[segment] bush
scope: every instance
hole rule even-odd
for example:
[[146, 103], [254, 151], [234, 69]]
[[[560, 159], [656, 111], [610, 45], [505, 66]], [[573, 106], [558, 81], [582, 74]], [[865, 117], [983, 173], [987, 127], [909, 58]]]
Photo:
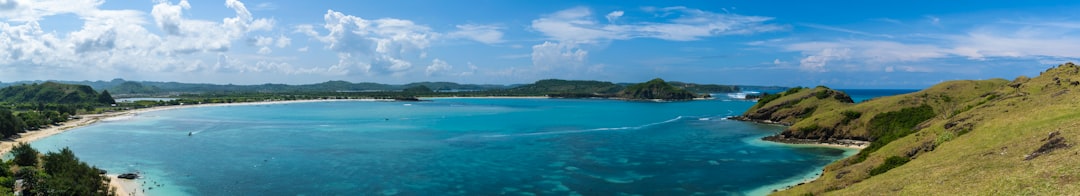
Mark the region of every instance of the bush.
[[791, 88], [786, 91], [785, 91], [784, 95], [790, 95], [798, 92], [806, 88], [804, 87], [800, 87], [802, 86], [798, 87]]
[[773, 101], [781, 97], [783, 95], [779, 94], [770, 94], [766, 93], [762, 95], [762, 97], [757, 101], [759, 102], [755, 105], [759, 107], [762, 106], [763, 106], [769, 102]]
[[829, 97], [830, 95], [829, 90], [821, 90], [816, 92], [815, 97], [819, 99], [825, 99]]
[[869, 154], [889, 143], [897, 139], [901, 138], [917, 131], [913, 128], [921, 123], [934, 117], [935, 115], [932, 107], [924, 104], [923, 106], [907, 108], [896, 111], [879, 114], [870, 120], [869, 125], [870, 135], [873, 141], [856, 156], [855, 163], [864, 161]]
[[883, 164], [878, 166], [874, 168], [870, 171], [870, 175], [873, 176], [884, 173], [892, 169], [900, 166], [910, 161], [909, 159], [905, 157], [896, 156], [892, 156], [887, 158]]
[[860, 112], [848, 110], [841, 112], [841, 113], [844, 117], [843, 121], [842, 119], [842, 124], [846, 125], [850, 123], [853, 120], [857, 119], [861, 117], [861, 112]]

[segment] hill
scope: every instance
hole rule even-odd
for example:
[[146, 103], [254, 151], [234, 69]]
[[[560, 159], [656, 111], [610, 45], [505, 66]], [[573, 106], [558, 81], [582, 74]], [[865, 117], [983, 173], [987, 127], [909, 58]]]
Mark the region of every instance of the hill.
[[642, 83], [631, 85], [616, 94], [619, 98], [635, 100], [690, 100], [696, 97], [694, 93], [682, 88], [676, 87], [659, 78], [658, 78]]
[[[800, 87], [791, 88], [784, 92], [776, 94], [767, 94], [761, 97], [754, 106], [743, 114], [735, 119], [747, 121], [752, 121], [764, 123], [787, 125], [789, 126], [814, 114], [828, 112], [835, 108], [846, 107], [853, 103], [852, 99], [845, 93], [827, 88], [827, 87], [820, 86], [812, 89]], [[824, 108], [819, 111], [818, 108]]]
[[[870, 144], [858, 154], [828, 165], [817, 180], [776, 193], [782, 195], [827, 194], [850, 195], [974, 195], [983, 194], [1006, 195], [1066, 195], [1080, 191], [1080, 168], [1074, 165], [1080, 158], [1080, 148], [1072, 147], [1080, 136], [1080, 102], [1074, 101], [1080, 98], [1080, 67], [1070, 62], [1045, 71], [1035, 78], [1019, 77], [1012, 81], [1000, 79], [952, 81], [942, 83], [918, 92], [876, 99], [858, 104], [830, 105], [828, 111], [819, 111], [798, 120], [790, 127], [773, 138], [804, 139], [822, 141], [845, 138], [868, 140]], [[756, 107], [747, 113], [758, 112], [762, 108]], [[794, 99], [786, 95], [776, 99]]]
[[535, 94], [546, 95], [554, 97], [611, 97], [625, 87], [609, 82], [580, 80], [569, 80], [548, 79], [544, 80], [540, 80], [532, 84], [524, 85], [509, 89], [506, 91], [514, 93]]
[[101, 99], [100, 95], [89, 86], [83, 85], [78, 85], [64, 84], [52, 82], [46, 82], [41, 84], [28, 84], [10, 86], [0, 89], [0, 101], [11, 103], [44, 103], [67, 104], [88, 104], [92, 105], [105, 104], [112, 102], [111, 97], [107, 99]]
[[729, 93], [740, 92], [741, 90], [739, 86], [731, 85], [703, 84], [688, 83], [682, 82], [671, 81], [667, 83], [673, 86], [688, 90], [688, 91], [696, 93]]

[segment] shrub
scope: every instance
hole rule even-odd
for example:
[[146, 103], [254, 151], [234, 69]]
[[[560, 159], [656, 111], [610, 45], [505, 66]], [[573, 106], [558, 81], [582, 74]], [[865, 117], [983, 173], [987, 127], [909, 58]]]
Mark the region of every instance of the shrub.
[[844, 120], [843, 118], [842, 122], [845, 126], [846, 125], [850, 123], [853, 120], [857, 119], [861, 117], [861, 112], [847, 110], [840, 113], [844, 116]]
[[816, 92], [815, 97], [819, 99], [824, 99], [828, 98], [830, 94], [828, 90], [821, 90]]
[[902, 109], [898, 111], [888, 112], [879, 114], [870, 120], [869, 125], [870, 135], [873, 141], [856, 156], [855, 163], [864, 161], [869, 154], [889, 143], [897, 139], [901, 138], [917, 131], [913, 128], [921, 123], [934, 117], [935, 115], [932, 107], [925, 104], [921, 106]]
[[905, 157], [896, 156], [892, 156], [887, 158], [883, 164], [878, 166], [874, 168], [870, 171], [870, 175], [873, 176], [884, 173], [892, 169], [900, 166], [910, 161], [909, 159]]
[[758, 107], [763, 106], [769, 102], [770, 102], [779, 98], [783, 95], [779, 94], [769, 94], [765, 93], [758, 101], [758, 103], [756, 104]]

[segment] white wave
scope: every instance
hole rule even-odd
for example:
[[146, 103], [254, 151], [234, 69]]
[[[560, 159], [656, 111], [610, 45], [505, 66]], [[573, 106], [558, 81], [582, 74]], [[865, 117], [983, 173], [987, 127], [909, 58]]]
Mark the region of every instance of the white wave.
[[730, 98], [735, 99], [747, 99], [745, 98], [749, 95], [757, 94], [759, 94], [762, 92], [752, 91], [741, 91], [743, 92], [733, 93], [729, 93], [726, 95]]
[[131, 114], [127, 114], [129, 115], [123, 115], [106, 118], [105, 118], [100, 121], [107, 122], [114, 121], [118, 121], [130, 119], [135, 117], [135, 115]]

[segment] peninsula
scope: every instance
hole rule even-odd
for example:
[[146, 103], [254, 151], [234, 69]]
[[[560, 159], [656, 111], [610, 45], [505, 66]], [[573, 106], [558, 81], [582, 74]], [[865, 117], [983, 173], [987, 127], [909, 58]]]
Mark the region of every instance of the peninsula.
[[1080, 161], [1080, 149], [1072, 148], [1080, 134], [1076, 128], [1080, 119], [1080, 102], [1074, 101], [1080, 98], [1080, 67], [1071, 62], [1049, 69], [1034, 78], [1019, 77], [1011, 81], [1001, 79], [948, 81], [914, 93], [878, 98], [855, 105], [840, 92], [821, 87], [811, 89], [795, 88], [786, 92], [763, 97], [756, 106], [734, 119], [788, 125], [786, 130], [764, 140], [793, 143], [869, 143], [859, 154], [829, 164], [817, 180], [775, 193], [779, 195], [813, 195], [820, 194], [865, 195], [1005, 194], [1065, 195], [1080, 191], [1075, 179], [1080, 179], [1080, 174], [1073, 163]]

